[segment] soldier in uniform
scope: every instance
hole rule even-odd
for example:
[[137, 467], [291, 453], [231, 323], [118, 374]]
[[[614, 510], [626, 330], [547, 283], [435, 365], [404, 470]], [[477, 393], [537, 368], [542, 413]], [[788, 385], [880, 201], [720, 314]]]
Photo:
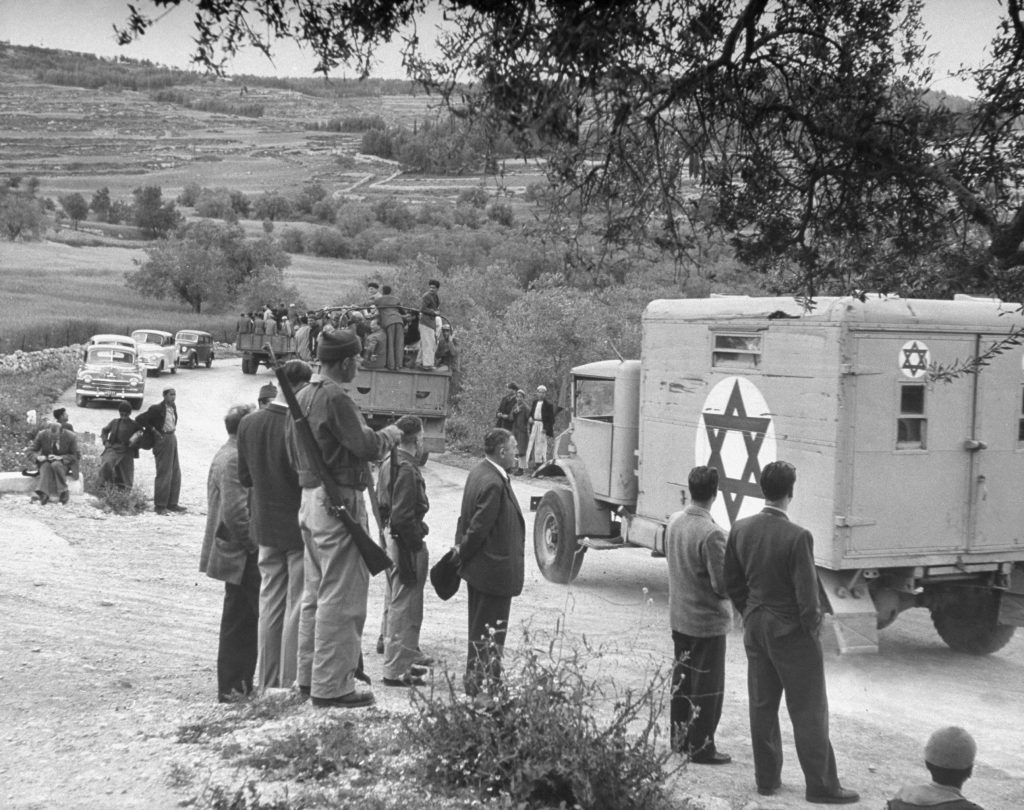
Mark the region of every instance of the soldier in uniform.
[[[314, 464], [298, 442], [292, 422], [288, 423], [289, 449], [303, 489], [299, 517], [306, 551], [304, 595], [300, 618], [298, 680], [300, 690], [307, 686], [315, 707], [353, 707], [373, 704], [373, 692], [355, 687], [356, 674], [360, 671], [361, 639], [366, 616], [369, 571], [344, 523], [331, 510], [331, 504], [317, 476]], [[375, 433], [365, 422], [357, 406], [342, 387], [355, 377], [360, 346], [359, 338], [348, 328], [322, 334], [318, 352], [322, 373], [296, 395], [335, 484], [341, 487], [345, 506], [352, 519], [368, 527], [363, 492], [371, 479], [367, 462], [382, 458], [401, 437], [401, 430], [392, 424]]]

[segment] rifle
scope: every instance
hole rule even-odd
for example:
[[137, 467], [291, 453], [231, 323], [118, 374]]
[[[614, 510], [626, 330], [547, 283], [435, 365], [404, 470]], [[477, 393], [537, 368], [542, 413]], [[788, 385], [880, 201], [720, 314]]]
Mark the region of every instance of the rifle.
[[268, 352], [279, 384], [286, 400], [293, 420], [296, 438], [308, 457], [313, 461], [315, 472], [323, 487], [331, 505], [329, 512], [340, 520], [352, 537], [359, 552], [371, 575], [375, 575], [393, 566], [393, 562], [382, 547], [377, 544], [351, 515], [345, 506], [340, 486], [333, 479], [310, 427], [306, 414], [302, 410], [290, 384], [270, 345], [266, 344], [263, 349]]

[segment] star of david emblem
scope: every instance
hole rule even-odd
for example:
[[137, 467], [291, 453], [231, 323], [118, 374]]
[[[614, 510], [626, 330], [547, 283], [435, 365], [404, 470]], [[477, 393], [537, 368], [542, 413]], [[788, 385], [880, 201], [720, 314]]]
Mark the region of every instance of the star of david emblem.
[[[761, 498], [760, 481], [761, 467], [758, 456], [768, 428], [771, 422], [771, 417], [752, 417], [747, 415], [738, 380], [734, 384], [723, 414], [702, 413], [711, 450], [707, 465], [716, 468], [719, 473], [719, 488], [729, 519], [730, 524], [736, 520], [746, 496]], [[743, 469], [738, 477], [731, 477], [725, 467], [722, 451], [726, 439], [730, 431], [741, 432], [747, 456]]]
[[[902, 348], [902, 352], [904, 359], [901, 369], [909, 373], [910, 377], [915, 377], [927, 370], [928, 360], [928, 350], [926, 346], [919, 345], [917, 341], [911, 343], [909, 348]], [[917, 359], [912, 359], [916, 356]]]

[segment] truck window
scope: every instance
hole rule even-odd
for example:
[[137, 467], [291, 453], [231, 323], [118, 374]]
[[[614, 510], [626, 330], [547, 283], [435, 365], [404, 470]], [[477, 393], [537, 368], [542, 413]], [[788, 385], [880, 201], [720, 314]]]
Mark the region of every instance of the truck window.
[[717, 333], [713, 335], [714, 339], [712, 361], [712, 367], [747, 368], [756, 368], [760, 366], [762, 350], [761, 345], [761, 334], [757, 333], [747, 334], [733, 334]]
[[900, 401], [899, 416], [897, 422], [897, 449], [924, 449], [926, 445], [925, 385], [917, 383], [906, 383], [900, 385]]
[[576, 417], [596, 419], [604, 419], [611, 420], [614, 412], [614, 380], [600, 379], [576, 378], [574, 388], [575, 399], [574, 410]]

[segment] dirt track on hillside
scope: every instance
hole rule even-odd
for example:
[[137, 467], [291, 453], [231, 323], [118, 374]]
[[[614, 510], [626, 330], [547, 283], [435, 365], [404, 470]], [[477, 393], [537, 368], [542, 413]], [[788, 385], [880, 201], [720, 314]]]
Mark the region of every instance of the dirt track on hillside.
[[[196, 571], [204, 518], [206, 470], [224, 435], [221, 418], [230, 403], [254, 400], [267, 375], [242, 376], [237, 361], [217, 361], [212, 370], [199, 369], [147, 382], [147, 405], [169, 381], [178, 389], [185, 516], [106, 517], [81, 497], [66, 507], [29, 505], [27, 496], [0, 497], [0, 622], [0, 806], [19, 808], [172, 808], [188, 795], [169, 781], [170, 770], [189, 753], [174, 741], [176, 728], [200, 710], [209, 713], [215, 697], [214, 665], [222, 588]], [[949, 652], [931, 629], [927, 614], [913, 610], [883, 634], [878, 656], [840, 658], [830, 637], [826, 643], [834, 744], [844, 782], [862, 792], [862, 807], [880, 808], [899, 782], [924, 778], [919, 751], [928, 733], [942, 723], [967, 725], [979, 740], [979, 761], [966, 793], [989, 810], [1024, 807], [1024, 632], [997, 655], [979, 659]], [[529, 561], [526, 591], [513, 605], [513, 639], [522, 623], [544, 633], [561, 621], [570, 635], [604, 649], [591, 674], [624, 687], [641, 685], [670, 655], [665, 564], [638, 550], [590, 554], [572, 588], [547, 583]], [[737, 759], [731, 767], [709, 769], [693, 766], [681, 776], [678, 791], [721, 798], [720, 808], [805, 808], [787, 721], [784, 790], [770, 800], [755, 795], [746, 720], [745, 667], [740, 634], [729, 637], [727, 696], [718, 745]], [[435, 560], [452, 536], [465, 471], [431, 462], [425, 469], [432, 506], [428, 544]], [[464, 640], [465, 602], [462, 594], [446, 604], [428, 595], [423, 648], [458, 669]], [[366, 651], [368, 672], [377, 680], [381, 663], [373, 651], [383, 588], [378, 577], [371, 585]], [[76, 408], [65, 394], [77, 430], [96, 433], [116, 412], [106, 407]], [[401, 710], [408, 698], [400, 691], [377, 689], [380, 706]], [[518, 480], [514, 485], [524, 507], [543, 486]], [[137, 480], [149, 491], [152, 480], [152, 457], [139, 460]]]

